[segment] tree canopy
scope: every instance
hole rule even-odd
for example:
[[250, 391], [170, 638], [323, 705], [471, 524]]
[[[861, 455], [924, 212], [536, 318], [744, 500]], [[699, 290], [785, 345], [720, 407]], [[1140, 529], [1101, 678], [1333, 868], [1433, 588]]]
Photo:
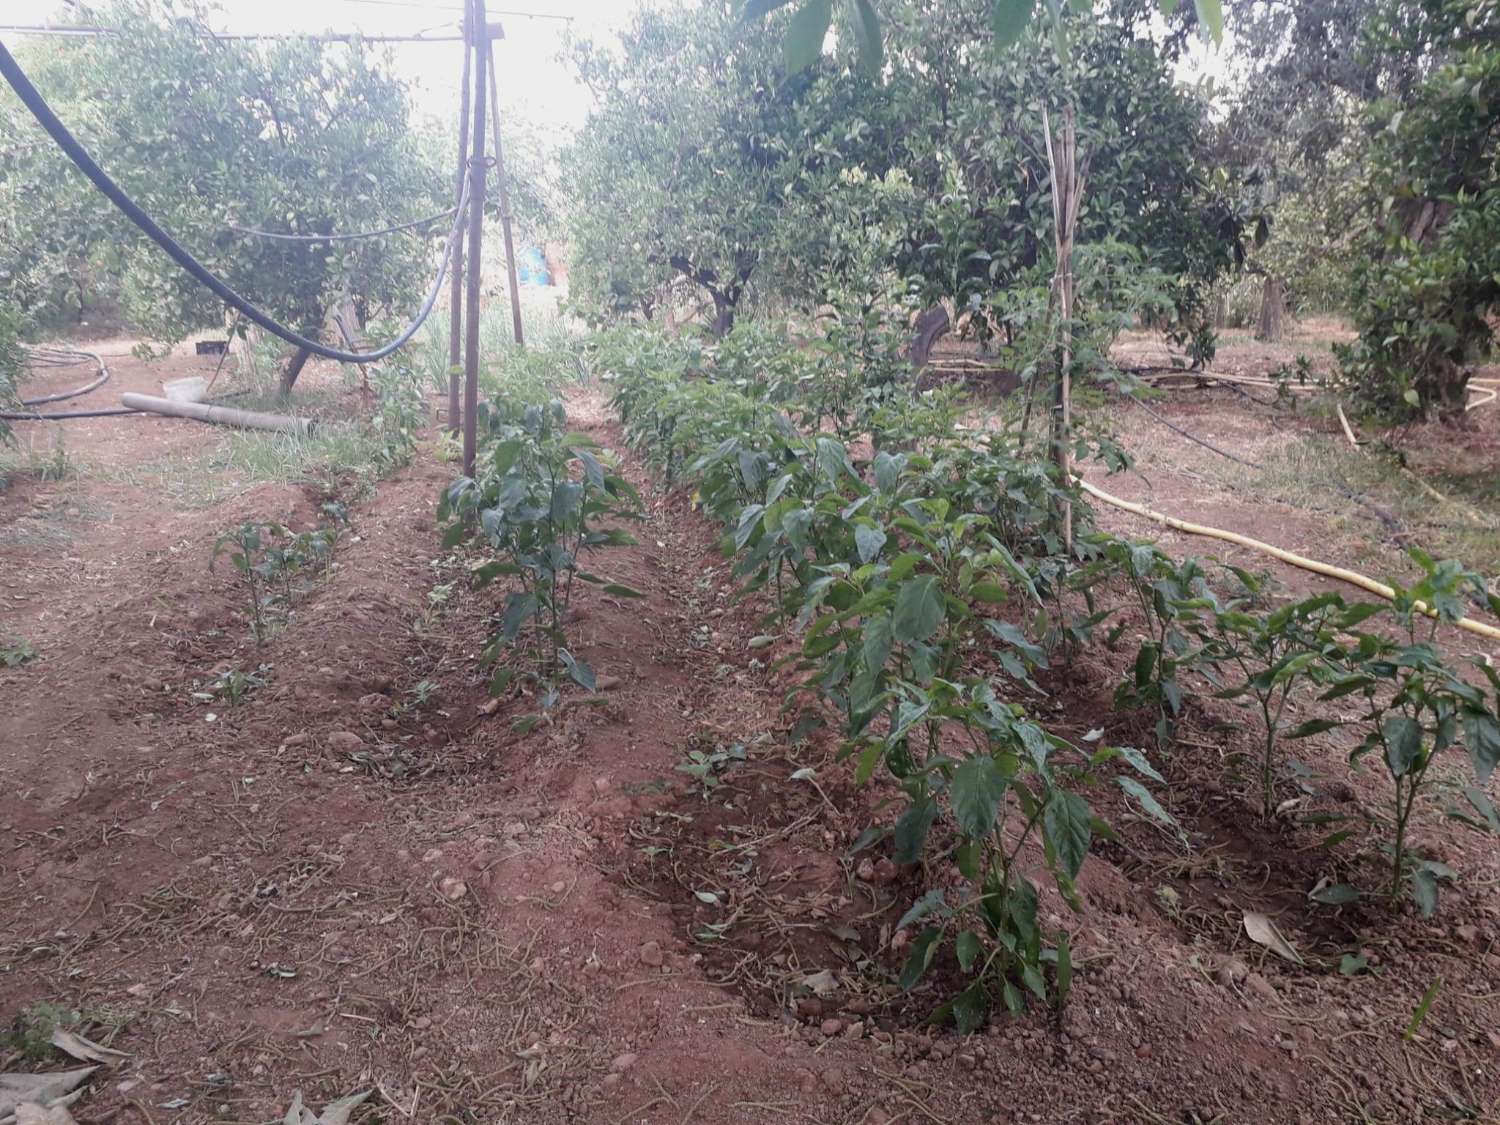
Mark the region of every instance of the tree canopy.
[[994, 37], [986, 13], [950, 0], [902, 0], [879, 6], [886, 43], [878, 82], [863, 74], [855, 45], [789, 71], [777, 36], [739, 21], [736, 7], [718, 3], [640, 13], [614, 46], [581, 45], [574, 58], [597, 103], [571, 154], [576, 175], [573, 209], [574, 283], [581, 299], [597, 311], [650, 311], [672, 283], [692, 285], [711, 303], [721, 332], [744, 296], [812, 308], [827, 301], [833, 276], [852, 265], [851, 250], [876, 238], [911, 303], [977, 311], [1001, 292], [1050, 273], [1050, 202], [1041, 110], [1076, 103], [1081, 148], [1089, 154], [1090, 189], [1080, 221], [1082, 241], [1134, 248], [1132, 268], [1157, 271], [1170, 280], [1180, 318], [1202, 307], [1202, 288], [1235, 262], [1246, 223], [1236, 195], [1207, 162], [1204, 103], [1170, 76], [1179, 32], [1152, 39], [1145, 7], [1126, 2], [1098, 18], [1068, 20], [1070, 50], [1060, 59], [1039, 26], [1010, 44]]
[[[418, 217], [451, 205], [451, 172], [427, 159], [412, 127], [408, 91], [382, 58], [363, 45], [294, 40], [252, 44], [204, 37], [201, 7], [175, 0], [120, 0], [97, 16], [123, 34], [29, 45], [22, 58], [39, 88], [99, 161], [143, 207], [234, 287], [294, 328], [317, 331], [334, 302], [349, 297], [365, 313], [411, 306], [434, 262], [433, 241], [448, 225], [359, 242], [286, 242], [237, 232], [233, 226], [307, 235], [352, 232]], [[58, 318], [65, 308], [80, 316], [94, 303], [118, 299], [133, 327], [164, 342], [223, 318], [218, 304], [136, 231], [65, 161], [8, 91], [0, 99], [0, 237], [8, 241], [0, 292], [37, 323]]]

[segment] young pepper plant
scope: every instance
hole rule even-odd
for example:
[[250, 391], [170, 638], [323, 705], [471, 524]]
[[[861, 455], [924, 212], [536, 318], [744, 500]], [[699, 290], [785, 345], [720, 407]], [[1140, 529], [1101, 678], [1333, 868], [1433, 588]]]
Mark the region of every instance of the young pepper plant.
[[[1488, 592], [1482, 579], [1452, 560], [1437, 562], [1418, 550], [1412, 557], [1425, 569], [1424, 577], [1410, 588], [1396, 586], [1392, 610], [1404, 629], [1405, 639], [1359, 631], [1337, 656], [1338, 671], [1321, 697], [1326, 702], [1356, 694], [1363, 699], [1364, 713], [1351, 721], [1361, 723], [1365, 734], [1350, 755], [1351, 764], [1376, 752], [1392, 784], [1390, 872], [1384, 895], [1393, 907], [1408, 890], [1424, 916], [1436, 911], [1439, 883], [1456, 877], [1450, 866], [1415, 852], [1409, 840], [1413, 819], [1433, 775], [1433, 765], [1448, 751], [1466, 743], [1475, 783], [1463, 792], [1476, 817], [1460, 818], [1489, 830], [1500, 829], [1500, 821], [1483, 789], [1500, 758], [1500, 677], [1486, 661], [1476, 664], [1495, 695], [1458, 675], [1434, 643], [1439, 623], [1455, 621], [1467, 611], [1466, 594], [1483, 599], [1492, 612], [1500, 613], [1500, 599]], [[1359, 895], [1355, 888], [1339, 885], [1321, 892], [1323, 901], [1347, 901]], [[1294, 734], [1309, 734], [1345, 723], [1331, 718], [1306, 724]]]
[[[1352, 629], [1383, 608], [1368, 602], [1349, 607], [1338, 593], [1329, 592], [1286, 604], [1265, 615], [1249, 612], [1233, 602], [1214, 613], [1216, 638], [1212, 659], [1219, 665], [1233, 664], [1240, 672], [1242, 680], [1218, 693], [1222, 699], [1251, 698], [1261, 714], [1263, 732], [1259, 769], [1262, 820], [1269, 821], [1274, 813], [1278, 739], [1288, 705], [1300, 684], [1326, 682], [1331, 676], [1330, 662], [1340, 653], [1339, 633]], [[1261, 594], [1262, 581], [1239, 568], [1231, 568], [1251, 597]]]
[[[596, 686], [593, 670], [569, 649], [564, 625], [576, 579], [599, 586], [617, 597], [640, 597], [639, 592], [582, 568], [583, 553], [599, 548], [632, 544], [636, 541], [620, 527], [600, 527], [600, 520], [635, 517], [640, 498], [632, 485], [606, 465], [599, 445], [586, 434], [564, 431], [565, 411], [556, 400], [546, 406], [528, 405], [512, 421], [497, 423], [477, 477], [459, 479], [441, 496], [438, 518], [449, 522], [443, 541], [448, 548], [474, 538], [496, 556], [473, 563], [470, 576], [481, 587], [503, 576], [515, 579], [515, 588], [507, 594], [498, 627], [485, 654], [486, 662], [496, 662], [502, 650], [529, 643], [536, 654], [533, 675], [541, 685], [544, 711], [555, 704], [562, 674], [591, 691]], [[503, 666], [490, 681], [493, 695], [509, 686], [516, 669]]]
[[[894, 859], [904, 863], [924, 862], [936, 851], [951, 855], [964, 882], [957, 888], [935, 888], [910, 908], [897, 924], [897, 930], [922, 923], [898, 978], [903, 989], [915, 988], [948, 944], [969, 983], [937, 1009], [934, 1018], [951, 1018], [964, 1034], [976, 1029], [994, 1008], [1020, 1013], [1028, 992], [1044, 1003], [1065, 1004], [1071, 979], [1071, 956], [1066, 931], [1045, 934], [1039, 918], [1039, 891], [1029, 872], [1029, 849], [1039, 844], [1043, 864], [1065, 902], [1076, 911], [1082, 908], [1075, 884], [1095, 837], [1110, 834], [1079, 790], [1098, 782], [1100, 766], [1119, 758], [1157, 782], [1161, 778], [1138, 751], [1107, 748], [1090, 755], [1040, 727], [1017, 705], [999, 700], [986, 680], [963, 685], [937, 680], [928, 695], [924, 717], [937, 718], [967, 746], [898, 767], [909, 804], [893, 828]], [[1176, 825], [1137, 779], [1123, 774], [1116, 779], [1151, 815]], [[917, 718], [909, 709], [890, 732], [874, 741], [888, 758], [900, 750], [903, 724]], [[856, 779], [869, 780], [877, 757], [863, 755]], [[1050, 965], [1054, 982], [1049, 990], [1046, 971]]]

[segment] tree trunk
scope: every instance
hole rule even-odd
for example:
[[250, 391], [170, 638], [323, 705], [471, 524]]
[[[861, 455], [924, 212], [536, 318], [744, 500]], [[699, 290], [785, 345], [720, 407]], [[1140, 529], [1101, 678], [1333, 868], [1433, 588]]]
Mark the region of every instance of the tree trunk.
[[1426, 386], [1418, 386], [1429, 415], [1435, 411], [1437, 418], [1448, 425], [1462, 427], [1466, 421], [1467, 389], [1470, 372], [1466, 367], [1445, 358], [1435, 364], [1422, 381]]
[[1280, 279], [1268, 275], [1264, 280], [1258, 326], [1255, 336], [1257, 340], [1270, 343], [1279, 343], [1284, 336], [1286, 315], [1285, 304], [1285, 285]]
[[713, 331], [716, 337], [722, 338], [732, 330], [735, 321], [736, 303], [717, 291], [711, 291], [715, 308]]
[[305, 348], [298, 348], [289, 361], [282, 375], [280, 390], [281, 395], [285, 397], [290, 395], [297, 379], [311, 355], [310, 349]]
[[950, 321], [946, 308], [940, 304], [923, 311], [917, 318], [909, 351], [909, 358], [913, 368], [919, 371], [927, 365], [933, 348], [939, 338], [950, 330]]
[[1213, 315], [1213, 326], [1216, 331], [1222, 331], [1227, 327], [1228, 319], [1228, 303], [1227, 294], [1220, 293], [1214, 298]]

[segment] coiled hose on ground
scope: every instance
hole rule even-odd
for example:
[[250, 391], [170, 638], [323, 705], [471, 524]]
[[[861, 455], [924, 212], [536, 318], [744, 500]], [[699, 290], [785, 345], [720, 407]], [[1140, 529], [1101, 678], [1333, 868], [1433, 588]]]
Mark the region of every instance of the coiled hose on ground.
[[[24, 368], [31, 371], [72, 367], [91, 363], [97, 368], [94, 378], [80, 386], [64, 391], [20, 400], [22, 406], [35, 407], [79, 397], [99, 388], [109, 381], [110, 373], [102, 357], [94, 353], [80, 350], [44, 347], [25, 348]], [[141, 411], [121, 407], [90, 410], [43, 412], [37, 410], [0, 412], [0, 419], [11, 421], [56, 420], [136, 414]]]

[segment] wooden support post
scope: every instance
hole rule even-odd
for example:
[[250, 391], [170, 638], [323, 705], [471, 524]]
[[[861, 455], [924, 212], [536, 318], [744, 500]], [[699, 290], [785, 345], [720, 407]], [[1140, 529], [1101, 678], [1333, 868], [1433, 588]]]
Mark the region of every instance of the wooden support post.
[[310, 350], [304, 347], [299, 347], [290, 359], [281, 377], [280, 394], [283, 398], [290, 396], [296, 381], [312, 354]]
[[524, 346], [523, 326], [518, 284], [518, 275], [514, 249], [509, 195], [504, 163], [498, 93], [498, 82], [495, 63], [494, 40], [503, 37], [503, 29], [497, 24], [486, 30], [490, 32], [486, 46], [490, 76], [489, 82], [498, 198], [507, 265], [514, 338], [517, 345]]
[[[462, 236], [453, 240], [450, 268], [450, 329], [449, 336], [448, 429], [451, 434], [458, 435], [461, 415], [460, 391], [463, 339], [463, 318], [462, 314], [464, 246]], [[464, 16], [464, 60], [462, 70], [458, 157], [455, 185], [455, 206], [461, 205], [463, 200], [469, 144], [471, 64], [473, 53], [470, 13], [466, 5]]]
[[[463, 416], [463, 472], [470, 477], [474, 476], [477, 441], [476, 424], [480, 351], [480, 312], [483, 220], [486, 187], [485, 116], [486, 105], [485, 90], [488, 54], [476, 41], [473, 95], [472, 153], [469, 162], [470, 186], [467, 276], [466, 281], [465, 372]], [[484, 34], [486, 27], [484, 0], [472, 0], [472, 28], [479, 34]]]
[[[1059, 485], [1065, 489], [1073, 481], [1069, 443], [1071, 439], [1071, 381], [1072, 345], [1071, 334], [1074, 298], [1073, 256], [1076, 224], [1087, 169], [1078, 165], [1076, 131], [1073, 106], [1064, 107], [1060, 129], [1055, 136], [1047, 109], [1043, 105], [1042, 116], [1048, 157], [1054, 222], [1055, 268], [1052, 297], [1059, 316], [1059, 369], [1055, 389], [1051, 433], [1054, 459], [1059, 469]], [[1071, 552], [1073, 537], [1071, 502], [1064, 498], [1059, 504], [1058, 523], [1065, 550]]]

